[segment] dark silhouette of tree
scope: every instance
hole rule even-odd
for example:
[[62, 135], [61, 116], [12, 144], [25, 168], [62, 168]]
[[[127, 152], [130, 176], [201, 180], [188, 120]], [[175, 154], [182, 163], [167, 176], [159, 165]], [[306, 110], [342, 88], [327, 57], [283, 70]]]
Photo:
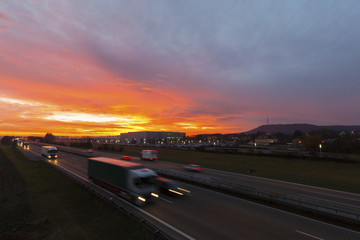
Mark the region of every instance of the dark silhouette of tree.
[[304, 133], [302, 131], [298, 130], [296, 130], [293, 135], [293, 139], [294, 138], [302, 139], [304, 137]]
[[276, 139], [277, 139], [279, 144], [285, 144], [291, 140], [289, 135], [284, 134], [280, 132], [277, 133], [273, 135]]
[[54, 143], [55, 141], [55, 136], [51, 133], [47, 133], [44, 138], [44, 142], [49, 143]]

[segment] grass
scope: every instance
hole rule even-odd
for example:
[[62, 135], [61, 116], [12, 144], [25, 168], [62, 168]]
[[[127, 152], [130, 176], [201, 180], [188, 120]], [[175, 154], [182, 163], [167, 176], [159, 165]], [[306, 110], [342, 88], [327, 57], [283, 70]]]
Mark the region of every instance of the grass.
[[39, 161], [31, 161], [25, 158], [21, 152], [6, 146], [0, 146], [0, 239], [18, 239], [86, 239], [151, 239], [155, 236], [134, 219], [121, 212], [116, 211], [116, 209], [73, 182], [45, 162]]
[[[357, 193], [360, 193], [360, 163], [346, 163], [330, 161], [313, 160], [294, 158], [295, 159], [274, 157], [233, 154], [227, 154], [200, 152], [187, 150], [180, 150], [161, 148], [150, 148], [159, 150], [158, 155], [160, 160], [165, 161], [185, 164], [194, 163], [209, 168], [248, 174], [250, 171], [252, 175], [286, 181], [339, 190]], [[133, 156], [139, 156], [140, 151], [145, 147], [129, 146], [124, 146], [124, 150], [122, 154]]]

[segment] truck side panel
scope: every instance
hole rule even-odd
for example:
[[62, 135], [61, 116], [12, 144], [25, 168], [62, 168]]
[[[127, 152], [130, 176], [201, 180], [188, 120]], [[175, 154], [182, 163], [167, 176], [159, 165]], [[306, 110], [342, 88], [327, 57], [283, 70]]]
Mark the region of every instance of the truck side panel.
[[127, 182], [128, 170], [119, 166], [114, 165], [99, 161], [89, 159], [88, 166], [88, 173], [89, 177], [97, 179], [115, 187], [122, 189], [126, 189], [127, 187]]

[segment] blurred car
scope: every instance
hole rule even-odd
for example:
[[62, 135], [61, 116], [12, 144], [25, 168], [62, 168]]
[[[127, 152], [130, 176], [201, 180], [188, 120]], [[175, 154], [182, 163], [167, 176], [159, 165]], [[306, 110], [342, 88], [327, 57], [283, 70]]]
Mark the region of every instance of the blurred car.
[[30, 149], [30, 145], [29, 142], [24, 142], [23, 145], [23, 149], [28, 150]]
[[123, 160], [131, 161], [129, 160], [133, 159], [129, 156], [124, 156], [120, 159]]
[[191, 192], [190, 191], [180, 187], [178, 183], [176, 181], [160, 177], [156, 177], [155, 180], [159, 192], [172, 196], [181, 196], [190, 195]]
[[93, 153], [96, 152], [92, 149], [89, 149], [88, 151], [89, 153]]
[[195, 164], [191, 164], [184, 166], [184, 169], [188, 171], [197, 172], [202, 172], [203, 170], [204, 169], [200, 166]]

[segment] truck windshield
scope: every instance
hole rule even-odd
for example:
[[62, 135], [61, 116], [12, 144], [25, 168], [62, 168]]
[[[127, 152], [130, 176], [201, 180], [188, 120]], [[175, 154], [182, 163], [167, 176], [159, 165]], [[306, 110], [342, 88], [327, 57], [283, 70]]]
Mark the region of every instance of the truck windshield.
[[57, 151], [58, 150], [48, 150], [48, 153], [53, 153], [54, 154], [55, 153], [56, 155]]
[[134, 181], [136, 187], [142, 189], [147, 188], [147, 187], [155, 185], [155, 177], [153, 176], [149, 177], [147, 177], [135, 178]]

